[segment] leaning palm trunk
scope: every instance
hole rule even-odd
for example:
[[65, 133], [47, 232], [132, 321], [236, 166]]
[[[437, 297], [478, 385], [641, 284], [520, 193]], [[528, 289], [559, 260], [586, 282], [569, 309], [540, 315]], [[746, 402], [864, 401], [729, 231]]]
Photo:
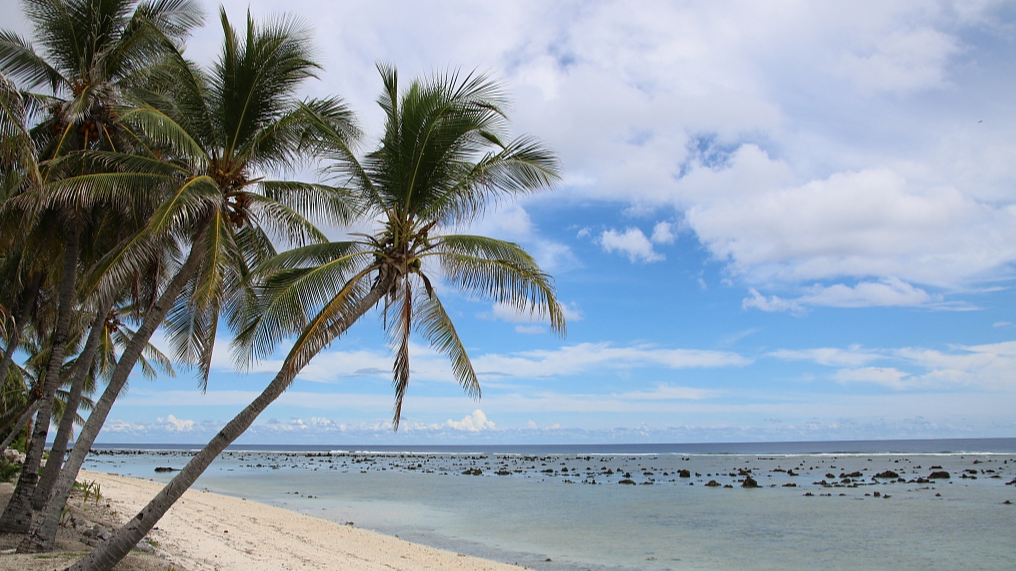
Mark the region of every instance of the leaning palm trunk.
[[[138, 514], [116, 532], [111, 539], [69, 568], [68, 571], [109, 571], [129, 553], [133, 548], [155, 525], [223, 450], [245, 432], [259, 415], [289, 387], [295, 377], [315, 354], [296, 350], [290, 353], [278, 374], [260, 395], [227, 424]], [[329, 327], [326, 334], [331, 340], [342, 334], [365, 313], [382, 299], [388, 287], [386, 283], [378, 283], [346, 313]]]
[[60, 385], [61, 377], [60, 372], [63, 362], [74, 301], [80, 234], [80, 224], [76, 224], [71, 230], [65, 250], [57, 323], [52, 338], [51, 354], [43, 383], [37, 419], [27, 451], [24, 466], [16, 487], [0, 520], [0, 531], [11, 533], [27, 533], [32, 523], [33, 512], [31, 503], [39, 478], [38, 467], [41, 463], [51, 418], [54, 394]]
[[199, 233], [186, 260], [146, 316], [142, 324], [123, 353], [105, 390], [91, 412], [75, 444], [60, 473], [48, 502], [27, 536], [18, 547], [19, 552], [36, 552], [52, 550], [56, 537], [60, 516], [81, 466], [104, 423], [113, 404], [154, 332], [162, 322], [186, 284], [194, 276], [199, 264], [202, 250], [197, 244], [204, 240], [207, 234], [207, 222]]
[[49, 458], [38, 483], [32, 503], [33, 509], [37, 511], [43, 509], [50, 496], [60, 472], [72, 431], [85, 381], [98, 347], [108, 312], [100, 308], [92, 325], [85, 347], [78, 357], [71, 388], [62, 418], [50, 452]]
[[13, 425], [11, 431], [0, 445], [0, 451], [7, 449], [30, 419], [33, 414], [35, 414], [38, 409], [40, 403], [37, 400], [31, 403]]

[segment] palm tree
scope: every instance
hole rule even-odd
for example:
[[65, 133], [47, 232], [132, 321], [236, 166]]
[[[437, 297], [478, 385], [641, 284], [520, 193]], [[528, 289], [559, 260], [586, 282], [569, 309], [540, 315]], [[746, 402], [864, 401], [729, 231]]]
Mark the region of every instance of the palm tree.
[[[27, 94], [35, 109], [46, 107], [48, 116], [33, 131], [42, 159], [56, 160], [78, 151], [116, 147], [116, 107], [123, 87], [138, 80], [175, 37], [184, 37], [192, 26], [200, 23], [201, 15], [191, 0], [161, 0], [139, 3], [134, 0], [24, 0], [25, 14], [33, 23], [47, 57], [39, 56], [28, 41], [8, 31], [0, 31], [0, 67], [10, 78], [22, 81], [24, 90], [47, 86], [49, 94]], [[77, 300], [75, 294], [80, 251], [95, 203], [68, 205], [47, 204], [46, 182], [65, 178], [66, 170], [52, 167], [19, 201], [31, 229], [41, 213], [55, 212], [61, 223], [55, 227], [63, 230], [64, 251], [59, 276], [58, 314], [52, 333], [50, 362], [44, 375], [38, 417], [25, 459], [29, 466], [40, 463], [48, 431], [54, 393], [59, 385], [68, 331]], [[28, 505], [39, 477], [34, 469], [23, 473], [0, 520], [0, 530], [23, 533], [29, 529], [33, 513]], [[53, 234], [53, 227], [40, 229]]]
[[260, 301], [237, 315], [233, 325], [239, 328], [238, 347], [251, 347], [255, 356], [267, 354], [284, 335], [301, 332], [278, 374], [256, 399], [228, 423], [155, 498], [108, 541], [69, 569], [76, 570], [109, 570], [131, 550], [231, 442], [241, 435], [270, 403], [283, 393], [313, 356], [381, 301], [386, 301], [383, 312], [395, 353], [394, 374], [396, 400], [393, 425], [397, 428], [409, 375], [408, 339], [413, 329], [451, 359], [453, 373], [469, 394], [479, 396], [479, 383], [464, 348], [432, 285], [430, 270], [444, 269], [444, 276], [462, 290], [548, 316], [553, 330], [563, 334], [566, 324], [550, 278], [518, 245], [480, 236], [442, 235], [438, 230], [475, 219], [490, 200], [541, 190], [557, 178], [558, 166], [554, 155], [529, 137], [502, 143], [507, 123], [500, 86], [483, 75], [448, 75], [414, 83], [400, 95], [394, 68], [379, 66], [386, 88], [379, 101], [388, 118], [380, 148], [358, 162], [340, 132], [321, 142], [321, 151], [330, 151], [336, 161], [331, 172], [351, 184], [369, 215], [375, 216], [381, 230], [354, 242], [316, 244], [286, 252], [260, 267]]
[[[75, 424], [81, 425], [85, 423], [76, 412], [81, 404], [92, 410], [94, 404], [89, 400], [83, 400], [83, 394], [90, 394], [95, 391], [97, 376], [108, 377], [116, 367], [117, 353], [127, 346], [135, 333], [120, 318], [121, 312], [115, 308], [106, 313], [97, 312], [88, 334], [84, 347], [73, 360], [67, 377], [72, 381], [63, 401], [62, 410], [75, 412], [53, 415], [58, 427], [46, 466], [41, 475], [32, 502], [33, 509], [42, 510], [50, 497], [60, 471]], [[139, 359], [143, 375], [150, 379], [159, 376], [176, 376], [171, 361], [154, 346], [150, 344]]]
[[150, 150], [140, 155], [93, 152], [91, 158], [173, 189], [142, 231], [98, 264], [96, 289], [113, 291], [150, 264], [152, 253], [189, 243], [189, 251], [142, 321], [84, 426], [63, 468], [43, 513], [19, 548], [22, 552], [52, 549], [60, 514], [78, 471], [148, 339], [164, 321], [178, 357], [199, 368], [203, 384], [207, 380], [219, 314], [242, 299], [250, 267], [277, 254], [272, 238], [301, 246], [327, 239], [301, 213], [317, 215], [333, 221], [347, 221], [350, 211], [345, 195], [327, 186], [290, 181], [264, 180], [263, 174], [291, 166], [306, 155], [308, 138], [319, 125], [328, 125], [337, 132], [354, 132], [347, 109], [337, 100], [299, 102], [293, 95], [299, 84], [319, 69], [310, 56], [309, 35], [290, 19], [271, 20], [259, 27], [248, 14], [245, 35], [237, 33], [222, 10], [219, 14], [225, 37], [222, 53], [211, 72], [205, 72], [176, 52], [153, 79], [159, 89], [139, 95], [138, 106], [121, 114], [121, 124]]

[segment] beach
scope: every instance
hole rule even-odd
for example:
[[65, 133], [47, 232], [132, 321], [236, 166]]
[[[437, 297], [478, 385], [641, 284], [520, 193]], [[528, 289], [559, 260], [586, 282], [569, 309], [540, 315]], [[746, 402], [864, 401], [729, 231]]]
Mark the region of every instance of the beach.
[[[502, 564], [421, 545], [373, 532], [242, 499], [192, 489], [185, 493], [144, 541], [166, 562], [161, 566], [145, 558], [146, 569], [165, 569], [170, 566], [177, 571], [232, 571], [325, 570], [373, 571], [384, 570], [417, 571], [438, 569], [482, 571], [517, 571], [518, 567]], [[95, 482], [100, 486], [103, 502], [124, 519], [131, 517], [164, 486], [159, 482], [83, 470], [78, 477], [79, 482]], [[0, 558], [0, 570], [28, 569], [26, 561], [38, 556], [3, 554]], [[58, 559], [61, 565], [69, 563], [68, 559]]]

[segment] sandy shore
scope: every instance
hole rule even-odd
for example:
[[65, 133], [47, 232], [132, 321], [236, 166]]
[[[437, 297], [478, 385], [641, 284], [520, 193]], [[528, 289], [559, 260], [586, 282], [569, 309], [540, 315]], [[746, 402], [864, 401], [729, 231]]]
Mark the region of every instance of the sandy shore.
[[[224, 571], [327, 570], [341, 569], [350, 571], [399, 570], [411, 571], [435, 569], [463, 570], [518, 571], [519, 567], [432, 548], [376, 533], [311, 517], [258, 503], [191, 489], [175, 504], [149, 536], [163, 557], [189, 571]], [[160, 483], [83, 470], [77, 480], [99, 482], [103, 495], [116, 511], [126, 517], [131, 517], [163, 487]]]

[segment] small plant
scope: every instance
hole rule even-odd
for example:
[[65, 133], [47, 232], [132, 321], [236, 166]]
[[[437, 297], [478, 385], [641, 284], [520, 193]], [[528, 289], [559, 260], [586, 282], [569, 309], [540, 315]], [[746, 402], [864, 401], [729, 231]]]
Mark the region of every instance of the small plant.
[[93, 481], [84, 483], [75, 481], [74, 487], [82, 491], [82, 506], [88, 502], [90, 498], [94, 497], [94, 500], [97, 506], [103, 497], [101, 493], [101, 485], [97, 482]]
[[58, 524], [66, 528], [71, 518], [71, 508], [69, 505], [65, 505], [62, 509], [60, 519]]

